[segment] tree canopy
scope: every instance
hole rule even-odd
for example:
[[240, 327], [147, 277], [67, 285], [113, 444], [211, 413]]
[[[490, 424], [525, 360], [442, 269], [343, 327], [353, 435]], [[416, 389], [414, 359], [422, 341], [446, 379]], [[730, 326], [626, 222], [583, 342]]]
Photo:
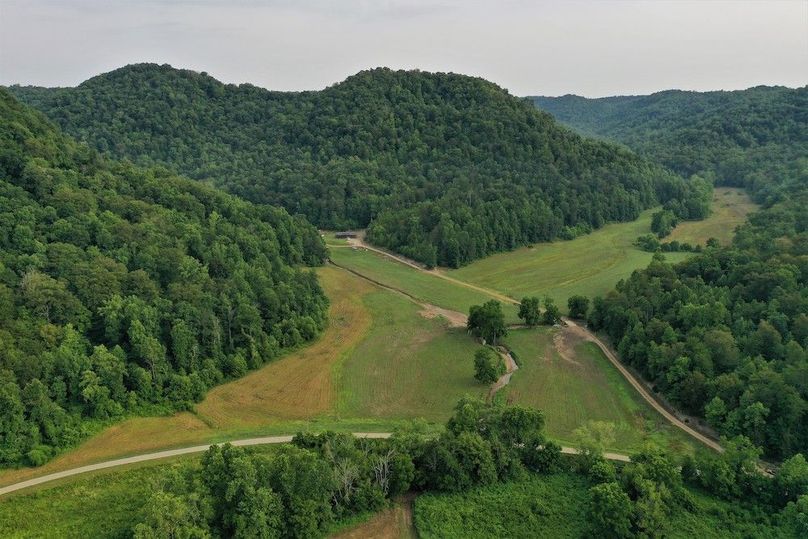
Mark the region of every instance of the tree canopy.
[[322, 264], [327, 252], [318, 232], [302, 218], [290, 216], [285, 210], [246, 203], [202, 184], [175, 176], [164, 169], [146, 169], [106, 159], [63, 135], [39, 113], [22, 106], [7, 91], [0, 89], [0, 464], [21, 463], [41, 464], [61, 448], [77, 442], [95, 423], [124, 414], [159, 409], [185, 408], [227, 377], [235, 377], [316, 336], [326, 323], [327, 301], [314, 273], [300, 266]]
[[66, 131], [100, 151], [148, 165], [165, 164], [190, 177], [211, 182], [253, 202], [279, 204], [291, 212], [304, 214], [317, 226], [331, 228], [368, 227], [367, 239], [430, 265], [459, 266], [492, 253], [540, 241], [575, 237], [611, 221], [634, 220], [642, 210], [666, 201], [682, 211], [703, 201], [703, 194], [686, 181], [613, 144], [585, 139], [558, 125], [552, 117], [486, 80], [453, 74], [379, 69], [364, 71], [319, 92], [284, 93], [264, 90], [251, 85], [224, 85], [208, 75], [151, 64], [131, 65], [90, 79], [74, 89], [10, 88], [18, 97], [43, 111]]

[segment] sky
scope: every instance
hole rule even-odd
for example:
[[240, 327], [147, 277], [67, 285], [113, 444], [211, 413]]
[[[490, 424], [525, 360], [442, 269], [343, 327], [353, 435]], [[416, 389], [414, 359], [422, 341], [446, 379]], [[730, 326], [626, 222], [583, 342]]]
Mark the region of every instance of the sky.
[[808, 0], [671, 0], [622, 1], [602, 0], [441, 0], [95, 0], [0, 0], [0, 84], [29, 84], [47, 86], [73, 86], [93, 76], [135, 62], [167, 63], [176, 67], [204, 71], [224, 82], [247, 82], [274, 90], [315, 90], [331, 85], [363, 69], [381, 66], [462, 73], [487, 78], [517, 95], [559, 95], [573, 93], [590, 97], [647, 93], [673, 88], [697, 90], [740, 89], [761, 84], [795, 86], [808, 85]]

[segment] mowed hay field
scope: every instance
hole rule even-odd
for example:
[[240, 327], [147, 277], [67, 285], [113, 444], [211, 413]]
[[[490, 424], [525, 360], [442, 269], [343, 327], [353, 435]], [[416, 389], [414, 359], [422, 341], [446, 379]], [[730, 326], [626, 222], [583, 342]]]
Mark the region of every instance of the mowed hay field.
[[608, 449], [624, 452], [640, 449], [646, 441], [679, 452], [689, 452], [692, 444], [686, 434], [670, 424], [646, 403], [612, 365], [595, 344], [583, 341], [562, 329], [546, 327], [532, 330], [512, 330], [505, 341], [516, 354], [521, 366], [505, 389], [508, 401], [538, 408], [544, 411], [547, 434], [554, 438], [575, 446], [577, 441], [575, 430], [591, 421], [611, 422], [615, 428], [615, 439]]
[[[454, 282], [443, 278], [430, 272], [420, 271], [378, 253], [360, 248], [342, 247], [331, 247], [329, 256], [337, 264], [355, 271], [389, 287], [401, 290], [423, 302], [467, 314], [470, 306], [483, 303], [495, 298], [483, 292], [464, 285], [462, 282]], [[517, 312], [518, 308], [514, 305], [503, 302], [503, 310], [506, 316], [506, 322], [518, 323]]]
[[709, 238], [715, 238], [724, 244], [728, 244], [732, 239], [736, 227], [743, 223], [751, 212], [756, 211], [758, 207], [743, 189], [726, 187], [718, 187], [714, 189], [711, 217], [702, 221], [688, 221], [680, 223], [664, 241], [676, 241], [689, 243], [693, 245], [704, 245]]
[[337, 379], [339, 398], [339, 413], [341, 417], [400, 418], [422, 418], [432, 421], [442, 422], [450, 416], [455, 404], [465, 394], [484, 398], [489, 387], [474, 380], [473, 355], [481, 346], [462, 328], [449, 328], [441, 318], [427, 319], [419, 315], [420, 307], [403, 297], [384, 291], [366, 295], [364, 299], [369, 311], [374, 314], [371, 327], [366, 338], [351, 351], [339, 365]]
[[[653, 255], [634, 248], [633, 243], [637, 237], [650, 231], [651, 214], [654, 210], [645, 211], [635, 222], [610, 224], [592, 233], [572, 240], [537, 244], [531, 247], [494, 255], [455, 270], [447, 270], [448, 275], [457, 279], [496, 290], [518, 300], [526, 296], [551, 296], [563, 312], [567, 310], [566, 302], [569, 296], [579, 294], [591, 297], [605, 295], [620, 279], [627, 278], [635, 269], [647, 267]], [[686, 259], [687, 253], [665, 253], [666, 259], [674, 262]]]

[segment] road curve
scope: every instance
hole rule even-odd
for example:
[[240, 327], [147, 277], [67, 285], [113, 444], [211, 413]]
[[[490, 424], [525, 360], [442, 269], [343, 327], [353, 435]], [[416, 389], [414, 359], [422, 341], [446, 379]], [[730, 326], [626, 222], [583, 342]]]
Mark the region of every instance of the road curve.
[[[10, 485], [0, 488], [0, 497], [14, 492], [60, 479], [96, 471], [155, 460], [204, 452], [213, 446], [228, 443], [234, 446], [242, 447], [273, 444], [288, 443], [294, 438], [291, 434], [274, 436], [251, 438], [211, 444], [193, 446], [144, 454], [96, 463], [49, 474]], [[393, 433], [352, 432], [354, 437], [374, 439], [385, 439], [391, 437]], [[630, 462], [629, 456], [622, 454], [606, 452], [603, 457], [607, 459], [622, 462]], [[580, 453], [578, 449], [571, 447], [561, 447], [562, 454], [573, 455]]]
[[[671, 413], [664, 407], [649, 393], [641, 382], [629, 371], [622, 364], [611, 349], [591, 331], [568, 318], [564, 317], [563, 321], [571, 330], [577, 333], [583, 338], [597, 345], [604, 354], [620, 373], [638, 392], [645, 401], [673, 425], [682, 430], [693, 438], [715, 451], [723, 452], [723, 447], [715, 440], [699, 432], [688, 425]], [[373, 246], [364, 241], [364, 236], [360, 236], [349, 240], [351, 246], [367, 249], [383, 255], [408, 266], [435, 276], [483, 293], [508, 303], [519, 305], [518, 301], [495, 291], [474, 285], [451, 277], [437, 270], [428, 270], [415, 262], [385, 250]], [[510, 378], [510, 372], [506, 377]]]
[[[170, 450], [161, 451], [106, 461], [53, 473], [27, 480], [0, 488], [0, 496], [23, 489], [64, 478], [99, 470], [167, 458], [203, 452], [216, 444], [206, 444]], [[293, 435], [281, 435], [235, 440], [227, 443], [241, 447], [272, 444], [289, 443], [293, 440]], [[374, 438], [389, 438], [392, 433], [353, 433], [355, 437]]]

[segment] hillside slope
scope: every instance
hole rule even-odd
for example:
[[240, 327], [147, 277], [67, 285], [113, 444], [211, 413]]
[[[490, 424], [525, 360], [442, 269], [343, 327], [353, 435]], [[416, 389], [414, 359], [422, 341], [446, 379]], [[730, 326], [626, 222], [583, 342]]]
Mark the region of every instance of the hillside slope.
[[240, 376], [291, 347], [314, 338], [325, 325], [327, 300], [313, 272], [298, 270], [299, 264], [321, 264], [327, 252], [316, 230], [303, 219], [290, 217], [284, 210], [250, 204], [195, 182], [161, 171], [110, 161], [63, 135], [39, 113], [22, 105], [0, 88], [0, 465], [22, 462], [39, 465], [61, 448], [75, 443], [100, 422], [124, 415], [186, 408], [224, 378]]
[[[671, 199], [705, 199], [678, 177], [614, 145], [585, 139], [557, 125], [553, 118], [483, 79], [457, 75], [375, 69], [361, 72], [320, 92], [275, 93], [248, 85], [225, 85], [206, 75], [152, 64], [131, 65], [89, 80], [75, 88], [52, 89], [13, 87], [12, 91], [21, 99], [39, 108], [68, 132], [101, 151], [144, 164], [166, 164], [195, 179], [206, 180], [252, 201], [283, 205], [292, 213], [303, 213], [317, 226], [329, 228], [369, 227], [368, 239], [429, 264], [458, 266], [491, 253], [542, 240], [576, 236], [608, 222], [635, 219], [641, 210]], [[706, 213], [706, 202], [692, 213]]]
[[782, 87], [755, 87], [743, 91], [689, 92], [672, 90], [645, 96], [627, 96], [592, 99], [571, 95], [556, 98], [542, 97], [529, 98], [541, 109], [551, 113], [561, 122], [585, 134], [621, 142], [639, 153], [684, 175], [699, 174], [714, 180], [718, 184], [747, 187], [759, 203], [770, 204], [779, 199], [779, 189], [785, 183], [796, 181], [808, 165], [808, 87], [793, 89]]

